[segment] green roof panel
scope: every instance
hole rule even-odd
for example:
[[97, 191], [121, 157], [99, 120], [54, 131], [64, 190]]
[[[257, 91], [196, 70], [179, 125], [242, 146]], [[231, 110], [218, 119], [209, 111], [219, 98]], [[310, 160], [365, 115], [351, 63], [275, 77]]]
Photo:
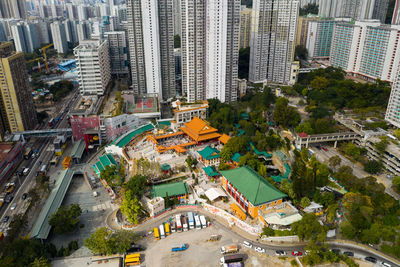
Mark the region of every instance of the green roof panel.
[[188, 194], [188, 188], [185, 182], [174, 182], [176, 183], [171, 183], [156, 185], [153, 186], [151, 190], [151, 197], [153, 198], [158, 196], [162, 197], [166, 197], [167, 193], [169, 197], [177, 196], [182, 195]]

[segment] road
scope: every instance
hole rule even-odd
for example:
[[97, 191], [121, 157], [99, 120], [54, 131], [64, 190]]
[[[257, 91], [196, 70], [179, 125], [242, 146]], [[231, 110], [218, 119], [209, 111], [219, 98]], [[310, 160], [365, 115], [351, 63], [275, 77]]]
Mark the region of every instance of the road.
[[[265, 249], [267, 255], [275, 255], [275, 250], [282, 250], [286, 252], [287, 256], [291, 256], [292, 251], [301, 251], [304, 255], [305, 251], [306, 243], [290, 244], [268, 244], [260, 242], [258, 238], [247, 233], [235, 227], [232, 228], [228, 226], [224, 220], [200, 209], [201, 210], [190, 208], [182, 208], [180, 209], [176, 209], [166, 213], [156, 218], [151, 219], [140, 225], [134, 229], [137, 234], [144, 236], [150, 232], [154, 227], [158, 227], [161, 223], [166, 221], [170, 218], [177, 214], [182, 214], [186, 212], [191, 211], [204, 215], [210, 219], [212, 225], [216, 225], [221, 228], [229, 232], [242, 244], [244, 240], [251, 242], [254, 246], [258, 246]], [[328, 242], [332, 248], [339, 249], [343, 252], [346, 251], [350, 251], [354, 252], [354, 258], [364, 259], [367, 256], [375, 257], [380, 264], [382, 261], [392, 264], [392, 266], [400, 266], [400, 264], [388, 257], [384, 257], [376, 251], [373, 250], [358, 244], [353, 245], [350, 243], [346, 243], [339, 241], [330, 240]], [[110, 214], [107, 219], [107, 226], [114, 230], [119, 230], [119, 227], [115, 227], [115, 223], [113, 223], [112, 214]], [[375, 265], [380, 266], [382, 265]]]

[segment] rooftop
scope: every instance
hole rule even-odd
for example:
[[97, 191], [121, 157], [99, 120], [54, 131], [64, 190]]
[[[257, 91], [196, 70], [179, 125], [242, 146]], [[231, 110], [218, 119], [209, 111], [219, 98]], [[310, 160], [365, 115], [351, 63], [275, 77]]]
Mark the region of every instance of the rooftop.
[[234, 162], [239, 163], [239, 162], [241, 155], [241, 154], [237, 152], [235, 153], [231, 156], [231, 160]]
[[75, 142], [70, 155], [72, 159], [73, 158], [81, 158], [83, 154], [85, 147], [85, 143], [82, 139], [76, 142]]
[[204, 167], [203, 169], [207, 175], [207, 176], [211, 177], [215, 176], [219, 176], [220, 175], [219, 173], [214, 166], [206, 166], [208, 167]]
[[229, 141], [231, 137], [227, 136], [229, 135], [223, 134], [222, 135], [219, 139], [219, 141], [224, 144], [225, 144]]
[[112, 144], [113, 144], [121, 148], [122, 148], [128, 144], [132, 139], [141, 134], [147, 131], [154, 129], [154, 127], [152, 124], [148, 124], [143, 126], [142, 126], [119, 138], [113, 141]]
[[263, 177], [251, 168], [248, 166], [244, 166], [238, 168], [219, 172], [235, 187], [245, 196], [247, 200], [255, 206], [270, 202], [276, 200], [281, 199], [287, 196], [272, 185]]
[[222, 135], [216, 132], [219, 131], [211, 126], [210, 126], [208, 122], [197, 117], [195, 117], [189, 122], [184, 124], [186, 125], [181, 128], [181, 130], [190, 137], [197, 142], [199, 142], [213, 139], [218, 138]]
[[211, 146], [206, 146], [203, 150], [197, 151], [200, 155], [200, 156], [206, 160], [217, 159], [215, 158], [220, 158], [220, 154], [219, 156], [220, 151], [215, 148], [209, 147]]
[[151, 198], [159, 197], [163, 197], [165, 198], [167, 194], [169, 198], [170, 197], [188, 194], [189, 193], [188, 188], [185, 182], [174, 182], [176, 183], [171, 183], [156, 185], [153, 186], [150, 193], [151, 193]]

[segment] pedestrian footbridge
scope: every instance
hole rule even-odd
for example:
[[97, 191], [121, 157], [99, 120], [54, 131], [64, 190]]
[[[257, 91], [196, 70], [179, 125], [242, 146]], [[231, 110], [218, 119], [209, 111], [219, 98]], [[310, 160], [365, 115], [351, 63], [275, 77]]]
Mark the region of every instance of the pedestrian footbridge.
[[343, 141], [354, 140], [362, 138], [362, 135], [354, 132], [344, 132], [340, 133], [332, 133], [326, 134], [310, 135], [303, 133], [299, 133], [296, 137], [296, 146], [300, 147], [303, 146], [308, 147], [309, 145], [310, 144], [328, 142], [335, 142], [335, 148], [336, 146], [336, 142], [339, 141]]
[[63, 134], [72, 135], [72, 129], [70, 128], [62, 128], [58, 129], [52, 129], [36, 130], [32, 130], [20, 132], [14, 132], [13, 134], [14, 136], [19, 135], [21, 135], [25, 137], [23, 138], [32, 137], [49, 137], [56, 136], [59, 134]]

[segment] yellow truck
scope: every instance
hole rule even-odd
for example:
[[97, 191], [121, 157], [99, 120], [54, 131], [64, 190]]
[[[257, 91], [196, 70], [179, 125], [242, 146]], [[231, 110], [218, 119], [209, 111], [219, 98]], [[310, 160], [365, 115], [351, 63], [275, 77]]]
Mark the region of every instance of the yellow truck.
[[160, 240], [160, 236], [158, 227], [155, 227], [154, 230], [154, 236], [156, 240]]
[[233, 245], [225, 246], [221, 247], [221, 254], [225, 254], [234, 253], [238, 252], [239, 250], [238, 246], [235, 244], [231, 244]]

